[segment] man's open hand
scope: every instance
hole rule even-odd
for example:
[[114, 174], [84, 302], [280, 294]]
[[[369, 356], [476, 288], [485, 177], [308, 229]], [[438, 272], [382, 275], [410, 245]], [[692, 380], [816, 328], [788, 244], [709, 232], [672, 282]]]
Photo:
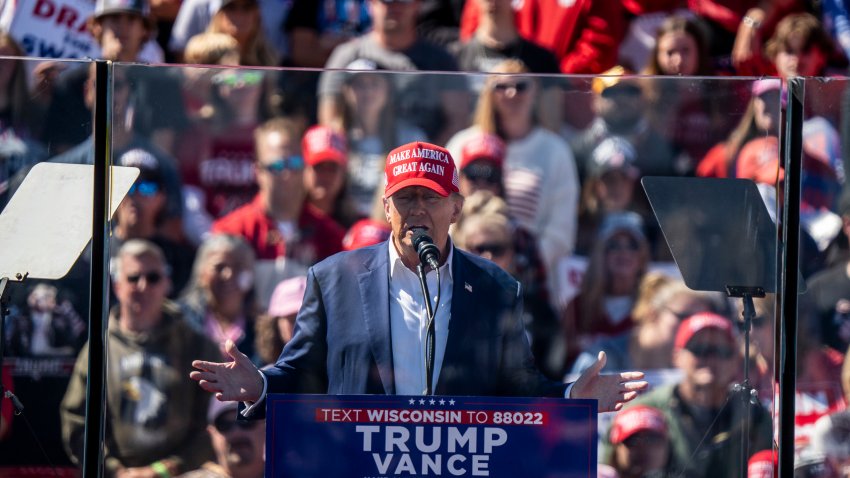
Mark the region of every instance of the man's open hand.
[[221, 401], [242, 401], [255, 402], [261, 398], [263, 383], [257, 368], [246, 355], [239, 351], [232, 341], [228, 340], [225, 345], [226, 351], [233, 360], [229, 362], [220, 363], [197, 360], [192, 362], [192, 366], [199, 370], [190, 372], [190, 378], [197, 381], [204, 390], [215, 394], [217, 399]]
[[596, 362], [582, 373], [571, 389], [570, 398], [598, 399], [598, 412], [616, 411], [621, 409], [625, 403], [637, 397], [638, 393], [648, 387], [648, 383], [640, 379], [644, 379], [644, 372], [625, 372], [609, 375], [601, 375], [600, 372], [607, 362], [607, 358], [604, 352], [600, 352]]

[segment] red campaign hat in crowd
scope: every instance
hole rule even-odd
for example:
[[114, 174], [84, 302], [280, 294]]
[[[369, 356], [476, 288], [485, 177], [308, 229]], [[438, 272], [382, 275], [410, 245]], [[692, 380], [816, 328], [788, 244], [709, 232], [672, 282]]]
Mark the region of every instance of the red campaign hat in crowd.
[[428, 188], [445, 197], [449, 196], [452, 192], [459, 193], [459, 180], [454, 160], [449, 152], [445, 148], [429, 143], [417, 141], [403, 145], [391, 151], [387, 156], [385, 170], [386, 180], [385, 197], [389, 197], [401, 189], [411, 186], [420, 186]]
[[662, 412], [656, 408], [644, 405], [638, 405], [620, 411], [615, 417], [612, 426], [610, 434], [610, 440], [612, 444], [618, 444], [623, 442], [636, 433], [644, 431], [650, 431], [658, 433], [666, 437], [668, 432], [666, 420]]
[[329, 127], [323, 126], [313, 126], [302, 136], [302, 152], [305, 161], [309, 166], [314, 166], [322, 162], [335, 162], [343, 166], [347, 165], [347, 145], [344, 136]]
[[773, 478], [778, 475], [778, 456], [774, 450], [762, 450], [751, 456], [748, 462], [748, 469], [747, 478]]
[[348, 251], [380, 243], [386, 241], [389, 237], [391, 233], [391, 228], [387, 225], [371, 219], [363, 219], [356, 222], [348, 231], [343, 239], [343, 246], [344, 250]]
[[504, 162], [506, 151], [506, 146], [503, 140], [496, 135], [482, 132], [474, 135], [463, 144], [460, 155], [460, 169], [462, 170], [473, 161], [478, 160], [486, 160], [501, 168]]
[[734, 342], [734, 333], [731, 321], [720, 315], [709, 312], [700, 312], [689, 317], [681, 323], [677, 331], [674, 344], [674, 348], [678, 350], [683, 349], [694, 336], [699, 332], [706, 329], [711, 328], [721, 331], [728, 338], [730, 342]]

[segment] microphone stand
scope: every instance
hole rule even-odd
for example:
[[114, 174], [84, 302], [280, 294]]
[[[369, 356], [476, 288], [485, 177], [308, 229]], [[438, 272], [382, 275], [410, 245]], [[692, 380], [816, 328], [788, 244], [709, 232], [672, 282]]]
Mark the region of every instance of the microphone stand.
[[425, 301], [426, 312], [428, 317], [426, 337], [426, 349], [425, 353], [426, 369], [426, 382], [425, 395], [433, 395], [433, 376], [435, 364], [436, 339], [435, 334], [435, 322], [436, 310], [439, 306], [441, 289], [440, 284], [440, 275], [439, 268], [435, 269], [438, 289], [436, 301], [436, 305], [432, 309], [429, 290], [427, 283], [424, 266], [421, 262], [417, 267], [417, 272]]
[[[433, 379], [435, 364], [436, 343], [435, 330], [435, 316], [439, 306], [441, 290], [440, 283], [439, 258], [440, 254], [439, 250], [434, 244], [432, 239], [421, 229], [416, 229], [412, 242], [419, 256], [420, 262], [417, 266], [417, 272], [423, 294], [428, 320], [427, 324], [425, 357], [426, 367], [426, 385], [424, 395], [433, 395]], [[425, 269], [426, 265], [430, 265], [436, 274], [438, 291], [437, 292], [436, 303], [432, 309], [431, 305], [430, 296], [427, 283]]]

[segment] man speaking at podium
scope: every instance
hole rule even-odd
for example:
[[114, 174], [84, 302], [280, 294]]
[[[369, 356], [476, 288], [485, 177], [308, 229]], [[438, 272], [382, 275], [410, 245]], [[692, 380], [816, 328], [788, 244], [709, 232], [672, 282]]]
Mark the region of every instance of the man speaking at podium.
[[[250, 405], [240, 412], [247, 417], [263, 416], [265, 393], [370, 394], [422, 395], [429, 394], [480, 396], [542, 396], [598, 399], [600, 412], [618, 409], [647, 386], [640, 371], [600, 376], [605, 360], [604, 355], [572, 385], [547, 380], [535, 367], [521, 320], [521, 285], [495, 264], [455, 248], [448, 237], [449, 226], [459, 218], [463, 203], [454, 160], [446, 149], [429, 143], [415, 142], [398, 147], [387, 156], [384, 210], [393, 232], [388, 242], [335, 255], [310, 268], [303, 305], [297, 317], [294, 334], [275, 365], [259, 371], [231, 342], [225, 346], [233, 360], [224, 364], [195, 360], [190, 377], [220, 400], [238, 400]], [[416, 269], [429, 255], [439, 271], [422, 266], [434, 309], [424, 299]]]

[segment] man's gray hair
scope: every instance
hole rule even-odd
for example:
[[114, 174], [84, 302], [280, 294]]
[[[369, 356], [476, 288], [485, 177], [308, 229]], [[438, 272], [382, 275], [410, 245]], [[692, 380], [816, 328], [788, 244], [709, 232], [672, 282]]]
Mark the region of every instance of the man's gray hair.
[[117, 279], [120, 275], [121, 271], [121, 264], [124, 257], [132, 257], [137, 258], [147, 256], [155, 258], [161, 265], [166, 275], [170, 274], [170, 268], [163, 252], [161, 248], [152, 242], [144, 239], [130, 239], [123, 244], [119, 249], [117, 254], [110, 262], [110, 274], [113, 280]]

